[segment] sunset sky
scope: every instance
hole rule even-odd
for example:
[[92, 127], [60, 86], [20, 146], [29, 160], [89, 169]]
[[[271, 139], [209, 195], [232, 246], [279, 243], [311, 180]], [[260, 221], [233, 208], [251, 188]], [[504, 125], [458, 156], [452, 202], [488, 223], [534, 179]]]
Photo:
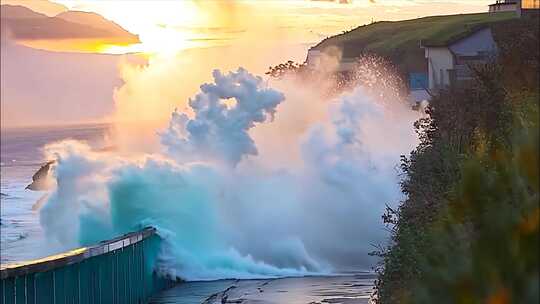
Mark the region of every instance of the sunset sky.
[[325, 37], [372, 21], [389, 20], [400, 20], [432, 15], [478, 12], [487, 11], [487, 5], [494, 1], [478, 0], [432, 1], [426, 0], [256, 0], [223, 0], [219, 1], [207, 0], [157, 1], [121, 1], [55, 0], [53, 4], [40, 0], [3, 0], [1, 4], [21, 4], [50, 15], [65, 9], [96, 12], [122, 26], [133, 33], [140, 35], [142, 44], [131, 48], [109, 48], [106, 52], [121, 53], [127, 51], [141, 51], [152, 52], [173, 51], [194, 47], [221, 45], [233, 40], [263, 33], [266, 39], [288, 40], [292, 42], [315, 42]]
[[[309, 48], [325, 38], [373, 21], [411, 19], [424, 16], [484, 12], [491, 0], [465, 0], [443, 1], [411, 0], [356, 0], [352, 1], [302, 0], [225, 0], [219, 1], [205, 0], [155, 1], [57, 0], [53, 2], [42, 0], [1, 0], [2, 4], [22, 5], [51, 17], [68, 10], [78, 10], [97, 13], [139, 36], [140, 43], [126, 46], [111, 45], [99, 40], [81, 48], [78, 41], [63, 39], [18, 41], [14, 44], [2, 44], [2, 75], [10, 75], [2, 78], [2, 125], [39, 125], [46, 124], [111, 121], [118, 118], [119, 109], [126, 109], [126, 117], [147, 120], [166, 121], [173, 109], [196, 93], [200, 84], [209, 80], [213, 69], [233, 70], [241, 66], [263, 76], [269, 67], [290, 60], [303, 63]], [[122, 54], [131, 53], [127, 56], [106, 55], [92, 53]]]

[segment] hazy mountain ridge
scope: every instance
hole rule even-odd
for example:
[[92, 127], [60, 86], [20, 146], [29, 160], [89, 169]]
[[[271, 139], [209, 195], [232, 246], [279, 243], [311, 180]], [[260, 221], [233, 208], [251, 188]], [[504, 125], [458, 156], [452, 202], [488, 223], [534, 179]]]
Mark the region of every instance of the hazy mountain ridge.
[[105, 18], [97, 13], [80, 11], [67, 11], [59, 14], [54, 17], [67, 21], [80, 24], [92, 27], [92, 28], [106, 30], [111, 33], [116, 34], [120, 36], [126, 33], [133, 35], [116, 23], [112, 21]]
[[1, 5], [1, 23], [3, 34], [8, 33], [12, 38], [24, 40], [53, 39], [96, 39], [105, 40], [110, 43], [135, 43], [139, 42], [138, 36], [127, 31], [117, 24], [97, 14], [93, 13], [74, 11], [63, 12], [53, 17], [49, 17], [22, 6], [12, 5]]
[[17, 5], [4, 5], [4, 4], [0, 6], [1, 19], [8, 19], [6, 18], [13, 19], [31, 19], [48, 18], [48, 16], [34, 11], [26, 7]]

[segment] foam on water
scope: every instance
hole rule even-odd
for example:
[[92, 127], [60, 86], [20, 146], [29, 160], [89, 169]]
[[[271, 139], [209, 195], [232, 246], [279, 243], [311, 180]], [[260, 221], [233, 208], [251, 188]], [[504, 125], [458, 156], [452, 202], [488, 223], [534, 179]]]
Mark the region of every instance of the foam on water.
[[1, 174], [0, 195], [0, 263], [6, 263], [17, 262], [23, 260], [40, 258], [46, 255], [58, 253], [67, 248], [50, 238], [46, 238], [40, 223], [36, 203], [47, 193], [43, 191], [31, 191], [24, 188], [32, 181], [32, 176], [46, 160], [42, 150], [44, 144], [69, 138], [86, 141], [90, 144], [99, 146], [98, 142], [102, 140], [106, 127], [101, 125], [85, 125], [87, 126], [53, 127], [6, 129], [2, 129], [0, 173]]

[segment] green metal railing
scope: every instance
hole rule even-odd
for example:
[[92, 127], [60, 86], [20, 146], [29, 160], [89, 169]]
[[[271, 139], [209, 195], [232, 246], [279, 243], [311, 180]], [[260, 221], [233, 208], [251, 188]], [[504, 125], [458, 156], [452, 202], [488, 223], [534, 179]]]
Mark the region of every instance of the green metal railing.
[[110, 304], [145, 303], [151, 295], [174, 284], [174, 281], [158, 276], [154, 270], [159, 248], [160, 237], [156, 233], [154, 228], [146, 228], [141, 231], [130, 233], [114, 239], [102, 242], [96, 246], [80, 248], [61, 254], [52, 256], [42, 259], [15, 264], [3, 265], [0, 270], [1, 285], [0, 290], [0, 303], [5, 304], [46, 304], [51, 303], [60, 304], [69, 303], [84, 304], [89, 303]]

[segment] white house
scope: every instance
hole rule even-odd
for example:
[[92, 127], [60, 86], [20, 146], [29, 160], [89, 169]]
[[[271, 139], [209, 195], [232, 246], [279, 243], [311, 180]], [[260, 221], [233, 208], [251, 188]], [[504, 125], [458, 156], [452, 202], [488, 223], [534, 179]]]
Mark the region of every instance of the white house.
[[315, 69], [320, 65], [321, 61], [322, 52], [320, 50], [314, 49], [309, 49], [307, 53], [306, 64], [310, 67]]
[[428, 86], [429, 90], [434, 92], [438, 90], [455, 84], [458, 85], [464, 82], [469, 81], [472, 77], [469, 67], [471, 64], [482, 63], [486, 63], [497, 55], [497, 47], [491, 30], [488, 26], [476, 30], [464, 37], [448, 41], [443, 44], [425, 44], [422, 46], [425, 50], [425, 56], [428, 62]]
[[308, 50], [306, 61], [307, 66], [312, 69], [321, 71], [334, 72], [349, 72], [354, 70], [357, 66], [358, 58], [342, 58], [340, 49], [335, 47], [331, 47], [323, 51], [315, 49]]
[[508, 11], [517, 12], [518, 16], [528, 15], [533, 14], [538, 14], [540, 7], [540, 0], [496, 0], [496, 2], [488, 6], [489, 8], [489, 13], [510, 12]]
[[509, 11], [516, 12], [518, 11], [520, 7], [520, 3], [517, 2], [519, 1], [513, 0], [498, 0], [493, 4], [489, 5], [489, 13], [507, 12]]

